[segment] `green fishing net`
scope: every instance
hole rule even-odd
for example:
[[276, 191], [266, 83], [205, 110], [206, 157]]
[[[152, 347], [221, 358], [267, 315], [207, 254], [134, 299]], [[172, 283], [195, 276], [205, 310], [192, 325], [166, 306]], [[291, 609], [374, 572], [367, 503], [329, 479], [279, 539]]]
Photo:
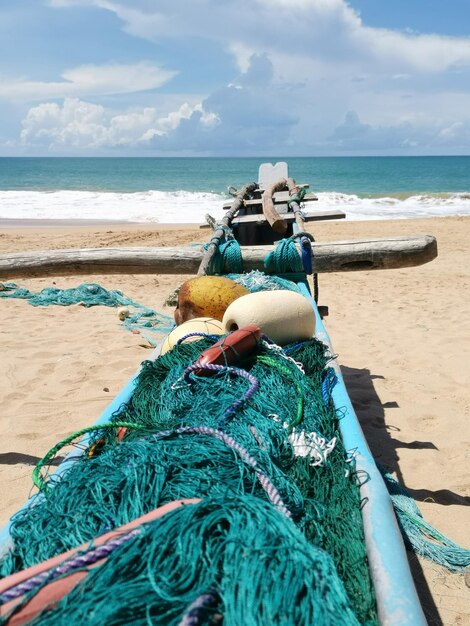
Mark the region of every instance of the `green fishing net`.
[[[73, 548], [175, 499], [200, 497], [202, 503], [181, 508], [146, 526], [142, 533], [119, 548], [51, 611], [39, 617], [37, 623], [66, 624], [71, 618], [89, 623], [212, 624], [223, 618], [223, 624], [377, 624], [374, 598], [365, 550], [360, 508], [361, 504], [353, 466], [340, 441], [337, 413], [330, 397], [332, 372], [325, 346], [315, 339], [281, 349], [263, 340], [255, 353], [233, 368], [223, 368], [210, 377], [187, 369], [214, 340], [203, 338], [198, 342], [181, 344], [156, 360], [144, 362], [132, 397], [112, 416], [116, 424], [128, 424], [121, 441], [117, 436], [118, 428], [98, 428], [84, 446], [84, 453], [60, 477], [49, 476], [47, 466], [43, 466], [44, 485], [30, 506], [17, 514], [10, 529], [15, 548], [1, 562], [2, 577]], [[206, 616], [197, 622], [182, 622], [189, 605], [206, 596], [211, 598]]]

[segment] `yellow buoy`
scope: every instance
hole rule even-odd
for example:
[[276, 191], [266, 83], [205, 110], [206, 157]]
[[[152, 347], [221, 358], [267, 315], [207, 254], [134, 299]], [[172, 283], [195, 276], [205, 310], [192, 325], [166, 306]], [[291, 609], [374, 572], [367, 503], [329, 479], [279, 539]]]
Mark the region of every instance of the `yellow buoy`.
[[[169, 333], [162, 344], [161, 353], [162, 355], [174, 348], [179, 339], [190, 333], [199, 332], [214, 335], [221, 335], [225, 333], [221, 321], [208, 317], [202, 317], [198, 318], [192, 319], [178, 326]], [[203, 337], [197, 336], [184, 339], [184, 343], [196, 341], [200, 340]]]
[[267, 335], [271, 340], [280, 345], [284, 345], [297, 341], [307, 340], [313, 336], [315, 329], [315, 317], [313, 309], [306, 297], [296, 292], [284, 290], [276, 290], [251, 293], [236, 300], [227, 308], [222, 322], [227, 333], [247, 325], [254, 325], [259, 327], [263, 334]]
[[178, 305], [174, 315], [177, 326], [188, 320], [200, 317], [210, 317], [221, 320], [227, 307], [236, 299], [249, 293], [247, 289], [234, 281], [224, 277], [210, 276], [200, 276], [188, 280], [181, 286], [178, 296]]

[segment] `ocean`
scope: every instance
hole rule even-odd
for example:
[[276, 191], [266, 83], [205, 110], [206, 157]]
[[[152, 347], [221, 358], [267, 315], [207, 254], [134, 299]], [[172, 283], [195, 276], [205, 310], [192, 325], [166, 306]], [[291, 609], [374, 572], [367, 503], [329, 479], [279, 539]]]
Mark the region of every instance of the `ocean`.
[[79, 219], [114, 220], [149, 223], [203, 223], [206, 212], [219, 219], [223, 214], [222, 204], [229, 196], [227, 189], [230, 185], [237, 187], [257, 179], [259, 165], [264, 162], [287, 161], [290, 173], [298, 183], [308, 183], [319, 199], [314, 208], [336, 208], [344, 210], [349, 220], [375, 220], [457, 215], [470, 215], [470, 156], [450, 157], [339, 157], [253, 158], [100, 158], [72, 157], [0, 158], [0, 218], [21, 219]]

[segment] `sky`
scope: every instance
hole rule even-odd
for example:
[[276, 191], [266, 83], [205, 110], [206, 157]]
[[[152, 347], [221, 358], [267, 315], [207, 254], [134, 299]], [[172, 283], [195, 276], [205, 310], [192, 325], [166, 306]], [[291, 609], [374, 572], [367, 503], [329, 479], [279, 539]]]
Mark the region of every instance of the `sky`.
[[470, 154], [470, 0], [203, 0], [0, 0], [0, 156], [224, 156], [435, 155]]

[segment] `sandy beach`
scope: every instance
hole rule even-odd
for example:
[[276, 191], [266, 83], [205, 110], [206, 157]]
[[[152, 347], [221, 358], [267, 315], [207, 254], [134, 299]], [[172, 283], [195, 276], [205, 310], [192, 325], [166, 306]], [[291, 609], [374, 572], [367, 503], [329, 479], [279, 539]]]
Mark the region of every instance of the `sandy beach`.
[[[395, 270], [320, 275], [320, 304], [329, 305], [329, 315], [325, 321], [341, 364], [350, 395], [375, 458], [392, 471], [411, 492], [425, 518], [455, 542], [470, 548], [470, 426], [470, 297], [470, 250], [468, 244], [470, 217], [383, 221], [351, 221], [315, 223], [309, 227], [318, 241], [393, 235], [433, 234], [438, 239], [439, 257], [431, 263], [419, 267]], [[0, 330], [0, 390], [2, 398], [0, 459], [2, 524], [23, 504], [32, 490], [31, 473], [36, 462], [57, 442], [69, 434], [94, 422], [150, 352], [143, 337], [124, 331], [113, 308], [84, 306], [35, 308], [22, 300], [0, 300], [2, 319]], [[186, 245], [209, 239], [209, 231], [193, 227], [109, 223], [25, 224], [6, 221], [0, 224], [0, 253], [78, 247]], [[470, 625], [470, 591], [462, 575], [450, 574], [438, 566], [412, 558], [412, 566], [429, 624]], [[35, 277], [15, 281], [34, 292], [51, 285], [66, 288], [93, 281], [109, 289], [117, 289], [144, 305], [172, 315], [162, 304], [171, 291], [186, 277], [134, 274]]]

